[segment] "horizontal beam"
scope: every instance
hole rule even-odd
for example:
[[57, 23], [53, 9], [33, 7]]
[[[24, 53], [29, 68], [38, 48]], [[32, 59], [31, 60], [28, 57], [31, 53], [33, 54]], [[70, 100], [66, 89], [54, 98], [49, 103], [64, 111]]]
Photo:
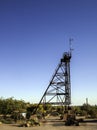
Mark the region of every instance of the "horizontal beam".
[[66, 103], [64, 102], [48, 102], [44, 103], [40, 103], [42, 104], [46, 104], [57, 105], [66, 105]]
[[46, 95], [57, 95], [55, 96], [62, 95], [66, 95], [66, 93], [46, 93]]

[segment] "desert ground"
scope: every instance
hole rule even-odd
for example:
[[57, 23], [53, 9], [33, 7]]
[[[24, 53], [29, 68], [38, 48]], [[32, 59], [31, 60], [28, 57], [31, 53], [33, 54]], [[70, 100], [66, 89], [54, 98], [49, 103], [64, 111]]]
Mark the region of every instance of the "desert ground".
[[79, 126], [67, 126], [63, 125], [65, 124], [61, 119], [60, 121], [59, 117], [48, 117], [50, 118], [46, 119], [46, 122], [41, 122], [41, 125], [40, 126], [26, 127], [18, 127], [18, 124], [4, 124], [0, 125], [0, 130], [97, 130], [97, 121], [96, 120], [94, 121], [87, 121], [83, 123], [80, 123]]

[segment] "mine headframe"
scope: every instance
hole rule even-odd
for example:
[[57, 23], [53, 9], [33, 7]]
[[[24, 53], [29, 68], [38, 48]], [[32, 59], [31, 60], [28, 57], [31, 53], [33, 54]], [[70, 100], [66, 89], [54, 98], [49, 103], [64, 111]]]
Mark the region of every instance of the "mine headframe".
[[40, 101], [37, 107], [41, 104], [43, 105], [48, 104], [59, 106], [69, 106], [71, 103], [71, 89], [70, 74], [70, 66], [71, 52], [65, 52], [63, 55], [63, 56], [60, 61], [60, 62], [57, 67], [54, 74], [53, 75], [50, 82], [49, 83], [49, 84]]

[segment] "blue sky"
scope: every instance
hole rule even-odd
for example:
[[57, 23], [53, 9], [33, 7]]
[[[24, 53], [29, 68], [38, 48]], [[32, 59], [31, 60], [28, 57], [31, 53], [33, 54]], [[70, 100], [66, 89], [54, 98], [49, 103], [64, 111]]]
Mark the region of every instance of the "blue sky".
[[90, 104], [97, 104], [97, 93], [96, 95], [97, 89], [97, 0], [0, 0], [0, 97], [8, 98], [13, 97], [17, 99], [22, 99], [26, 101], [30, 101], [30, 103], [39, 102], [54, 72], [56, 67], [60, 60], [64, 52], [64, 51], [68, 51], [69, 47], [68, 42], [69, 44], [69, 37], [74, 39], [72, 45], [74, 49], [72, 56], [71, 63], [71, 76], [72, 104], [76, 105], [80, 105], [84, 103], [87, 97]]

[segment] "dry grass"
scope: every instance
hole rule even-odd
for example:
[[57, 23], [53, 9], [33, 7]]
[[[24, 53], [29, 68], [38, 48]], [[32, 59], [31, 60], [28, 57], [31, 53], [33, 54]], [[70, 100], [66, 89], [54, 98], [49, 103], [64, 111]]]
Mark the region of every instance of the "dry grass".
[[10, 124], [12, 125], [6, 124], [8, 125], [2, 124], [0, 126], [0, 130], [97, 130], [97, 122], [90, 122], [80, 123], [80, 126], [66, 126], [64, 125], [65, 123], [59, 119], [57, 118], [59, 117], [48, 117], [50, 118], [46, 119], [48, 121], [44, 121], [40, 123], [42, 124], [40, 126], [28, 127], [18, 127], [18, 124], [13, 124], [15, 125]]

